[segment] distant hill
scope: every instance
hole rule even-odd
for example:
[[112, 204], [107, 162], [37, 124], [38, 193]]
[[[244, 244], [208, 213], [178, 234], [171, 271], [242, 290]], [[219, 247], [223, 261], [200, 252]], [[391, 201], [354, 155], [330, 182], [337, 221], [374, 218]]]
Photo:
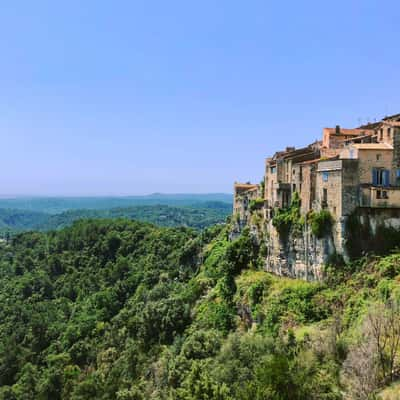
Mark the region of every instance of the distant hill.
[[196, 204], [179, 206], [159, 205], [143, 205], [105, 209], [74, 209], [55, 214], [29, 210], [9, 209], [0, 209], [0, 233], [13, 232], [20, 232], [32, 230], [46, 231], [51, 230], [57, 230], [71, 225], [74, 221], [82, 219], [98, 219], [107, 218], [111, 219], [124, 218], [152, 223], [156, 225], [169, 227], [184, 226], [200, 229], [223, 222], [231, 212], [231, 204], [223, 202], [201, 202]]
[[55, 214], [70, 210], [88, 209], [95, 210], [102, 210], [116, 208], [123, 208], [142, 205], [154, 205], [185, 206], [198, 205], [199, 203], [220, 202], [232, 204], [232, 195], [221, 193], [199, 194], [169, 194], [155, 193], [150, 195], [140, 196], [135, 196], [117, 197], [113, 196], [89, 197], [28, 197], [0, 198], [0, 208], [5, 209], [15, 209], [40, 212]]

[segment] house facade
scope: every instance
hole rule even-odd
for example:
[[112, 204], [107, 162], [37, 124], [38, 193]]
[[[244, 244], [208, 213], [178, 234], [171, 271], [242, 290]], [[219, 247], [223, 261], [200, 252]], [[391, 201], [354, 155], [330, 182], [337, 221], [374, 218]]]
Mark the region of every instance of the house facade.
[[[267, 234], [267, 245], [269, 252], [265, 268], [284, 275], [303, 276], [311, 270], [317, 280], [322, 267], [332, 255], [340, 255], [345, 259], [349, 257], [346, 245], [350, 242], [349, 237], [348, 221], [357, 213], [360, 223], [368, 223], [373, 234], [377, 224], [382, 224], [389, 228], [397, 229], [400, 225], [400, 113], [383, 119], [378, 122], [353, 129], [343, 129], [339, 126], [323, 129], [321, 140], [299, 149], [288, 147], [265, 160], [264, 178], [261, 185], [235, 183], [234, 193], [234, 213], [241, 226], [250, 224], [252, 211], [249, 207], [251, 200], [263, 205], [263, 228]], [[303, 235], [282, 240], [275, 228], [274, 218], [280, 211], [290, 208], [295, 192], [300, 201], [300, 213], [304, 222]], [[331, 216], [332, 226], [329, 236], [315, 239], [308, 225], [309, 215], [323, 212]]]

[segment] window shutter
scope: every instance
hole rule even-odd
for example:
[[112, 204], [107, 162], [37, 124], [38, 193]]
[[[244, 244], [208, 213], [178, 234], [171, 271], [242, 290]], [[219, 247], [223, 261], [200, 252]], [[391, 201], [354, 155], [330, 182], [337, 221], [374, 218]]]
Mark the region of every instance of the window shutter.
[[378, 184], [378, 170], [375, 168], [373, 168], [372, 171], [372, 182], [374, 186], [377, 186]]
[[388, 170], [384, 170], [383, 173], [383, 185], [384, 187], [388, 187], [390, 184], [390, 171]]

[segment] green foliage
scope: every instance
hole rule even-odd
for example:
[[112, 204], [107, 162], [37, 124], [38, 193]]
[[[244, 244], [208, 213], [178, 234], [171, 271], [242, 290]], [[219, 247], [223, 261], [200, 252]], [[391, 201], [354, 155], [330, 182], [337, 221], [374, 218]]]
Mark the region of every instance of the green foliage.
[[99, 209], [74, 209], [55, 214], [28, 210], [0, 209], [0, 232], [4, 238], [7, 234], [32, 230], [48, 231], [61, 229], [70, 226], [74, 222], [81, 219], [96, 219], [109, 218], [113, 219], [124, 218], [153, 223], [160, 226], [166, 226], [170, 227], [181, 226], [186, 226], [201, 229], [220, 223], [224, 223], [226, 219], [231, 213], [232, 208], [229, 203], [219, 202], [206, 202], [197, 204], [177, 206], [159, 205], [138, 205], [130, 207], [121, 208]]
[[260, 182], [260, 192], [264, 198], [265, 186], [265, 178], [263, 177]]
[[329, 308], [319, 304], [315, 301], [319, 292], [323, 289], [323, 286], [316, 284], [310, 284], [300, 281], [286, 285], [281, 289], [276, 291], [269, 299], [265, 312], [265, 325], [269, 331], [277, 333], [282, 323], [299, 324], [312, 323], [327, 318], [330, 312]]
[[216, 226], [200, 232], [185, 228], [158, 228], [148, 224], [123, 220], [76, 221], [70, 228], [48, 233], [29, 232], [17, 235], [8, 243], [0, 244], [0, 400], [87, 400], [91, 399], [144, 400], [196, 399], [245, 400], [253, 399], [340, 400], [348, 389], [341, 380], [344, 365], [356, 337], [362, 336], [362, 322], [372, 302], [390, 302], [400, 296], [400, 256], [396, 253], [383, 258], [363, 259], [346, 266], [333, 266], [327, 271], [328, 284], [313, 283], [274, 276], [256, 268], [261, 249], [247, 229], [235, 240], [228, 240], [229, 226]]
[[333, 218], [331, 214], [328, 210], [322, 210], [319, 212], [312, 211], [307, 215], [308, 221], [311, 226], [311, 230], [314, 236], [320, 239], [329, 234], [331, 230], [333, 222]]
[[250, 201], [249, 206], [250, 211], [253, 212], [262, 208], [264, 204], [264, 199], [262, 198], [258, 198]]
[[273, 225], [277, 230], [282, 239], [286, 240], [291, 230], [297, 235], [301, 231], [304, 224], [304, 220], [301, 216], [300, 211], [300, 198], [298, 193], [294, 192], [292, 197], [292, 201], [290, 207], [283, 209], [279, 209], [276, 211], [272, 221]]

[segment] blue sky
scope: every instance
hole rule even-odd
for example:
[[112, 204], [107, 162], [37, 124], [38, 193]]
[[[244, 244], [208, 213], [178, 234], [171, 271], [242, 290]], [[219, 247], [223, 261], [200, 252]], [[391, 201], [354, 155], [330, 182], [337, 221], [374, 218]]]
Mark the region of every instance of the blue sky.
[[154, 192], [230, 192], [234, 180], [261, 180], [264, 158], [287, 145], [301, 146], [319, 137], [324, 126], [356, 126], [361, 122], [400, 112], [400, 2], [396, 1], [245, 1], [225, 0], [179, 1], [70, 0], [66, 1], [13, 1], [3, 1], [0, 16], [0, 132], [1, 146], [0, 169], [0, 194], [87, 195], [144, 194]]

